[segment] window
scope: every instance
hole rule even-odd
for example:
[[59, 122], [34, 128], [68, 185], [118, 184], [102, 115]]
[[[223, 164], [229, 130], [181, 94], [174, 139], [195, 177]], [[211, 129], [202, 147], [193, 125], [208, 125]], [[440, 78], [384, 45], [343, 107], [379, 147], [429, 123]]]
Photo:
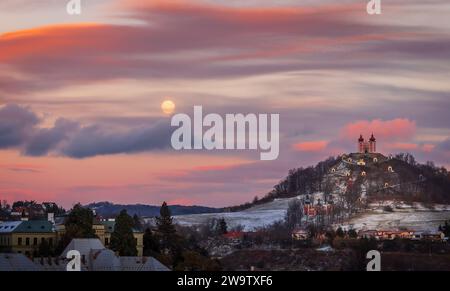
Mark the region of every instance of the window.
[[41, 238], [41, 244], [44, 243], [45, 239], [43, 238]]
[[30, 239], [28, 236], [26, 239], [26, 244], [25, 242], [26, 246], [28, 246], [30, 245]]
[[18, 239], [18, 245], [21, 246], [22, 244], [22, 239], [20, 236]]
[[109, 245], [109, 238], [105, 238], [105, 245]]
[[49, 238], [49, 245], [52, 246], [53, 244], [53, 238]]
[[38, 238], [35, 237], [33, 240], [33, 244], [35, 247], [38, 243]]

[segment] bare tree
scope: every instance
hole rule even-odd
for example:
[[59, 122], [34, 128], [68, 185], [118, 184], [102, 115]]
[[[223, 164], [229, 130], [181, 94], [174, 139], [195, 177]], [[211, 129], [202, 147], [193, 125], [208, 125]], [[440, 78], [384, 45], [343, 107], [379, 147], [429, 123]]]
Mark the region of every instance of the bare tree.
[[304, 215], [303, 210], [303, 204], [300, 200], [296, 199], [295, 199], [289, 203], [285, 219], [286, 224], [289, 229], [293, 229], [297, 226], [301, 226], [303, 215]]

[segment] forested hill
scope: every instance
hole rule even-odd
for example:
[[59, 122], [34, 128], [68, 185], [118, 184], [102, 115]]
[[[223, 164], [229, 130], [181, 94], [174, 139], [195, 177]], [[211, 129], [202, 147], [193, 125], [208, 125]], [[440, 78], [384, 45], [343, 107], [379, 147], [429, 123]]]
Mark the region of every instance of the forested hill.
[[369, 154], [352, 153], [329, 158], [320, 162], [315, 166], [292, 169], [288, 172], [287, 177], [274, 186], [273, 190], [260, 199], [255, 198], [253, 202], [227, 208], [226, 211], [236, 211], [245, 209], [257, 204], [266, 203], [278, 198], [286, 198], [320, 192], [333, 195], [344, 195], [351, 185], [352, 190], [370, 199], [399, 199], [412, 202], [437, 203], [450, 204], [450, 174], [445, 167], [436, 167], [431, 161], [424, 164], [417, 163], [413, 155], [403, 153], [387, 157], [379, 153]]
[[[121, 210], [125, 209], [129, 215], [147, 216], [148, 217], [159, 216], [160, 206], [147, 205], [139, 204], [131, 204], [125, 205], [119, 204], [115, 204], [108, 202], [98, 202], [86, 205], [89, 209], [95, 210], [96, 214], [100, 215], [104, 217], [115, 217]], [[173, 205], [168, 206], [172, 215], [194, 214], [211, 213], [222, 212], [222, 209], [200, 206], [193, 206]]]

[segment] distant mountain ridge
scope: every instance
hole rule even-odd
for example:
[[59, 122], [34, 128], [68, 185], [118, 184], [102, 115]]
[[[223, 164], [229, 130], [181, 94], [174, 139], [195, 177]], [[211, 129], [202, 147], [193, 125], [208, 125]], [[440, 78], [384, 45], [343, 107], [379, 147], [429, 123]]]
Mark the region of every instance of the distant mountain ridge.
[[[96, 214], [105, 217], [112, 217], [117, 215], [121, 210], [125, 209], [129, 215], [147, 216], [148, 217], [159, 216], [160, 206], [149, 205], [139, 204], [116, 204], [109, 202], [106, 201], [102, 202], [91, 203], [84, 206], [96, 211]], [[193, 206], [173, 205], [169, 205], [172, 215], [200, 214], [205, 213], [213, 213], [222, 212], [222, 208], [215, 208], [195, 205]]]

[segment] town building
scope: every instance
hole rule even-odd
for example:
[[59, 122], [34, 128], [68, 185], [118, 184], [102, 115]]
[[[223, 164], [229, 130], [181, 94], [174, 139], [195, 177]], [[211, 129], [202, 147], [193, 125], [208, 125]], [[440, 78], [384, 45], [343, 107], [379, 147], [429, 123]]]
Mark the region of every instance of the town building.
[[124, 257], [118, 256], [112, 251], [106, 248], [99, 239], [73, 239], [59, 257], [37, 258], [30, 258], [21, 253], [0, 253], [0, 271], [66, 271], [70, 259], [67, 259], [67, 253], [71, 250], [76, 250], [81, 254], [80, 263], [81, 271], [169, 271], [169, 269], [153, 257]]
[[2, 272], [13, 271], [42, 271], [41, 267], [37, 265], [27, 257], [25, 255], [16, 253], [0, 253], [0, 271]]
[[118, 256], [112, 251], [106, 248], [99, 239], [73, 239], [65, 249], [61, 255], [62, 258], [66, 258], [68, 252], [72, 250], [77, 250], [81, 256], [81, 264], [82, 270], [89, 271], [168, 271], [169, 269], [163, 265], [153, 257], [127, 257], [129, 256], [122, 257]]
[[[101, 240], [103, 244], [107, 247], [109, 247], [111, 240], [111, 234], [114, 232], [115, 222], [114, 220], [108, 220], [106, 221], [102, 221], [94, 223], [93, 227], [96, 232], [96, 234]], [[136, 245], [138, 254], [138, 256], [142, 256], [143, 254], [143, 235], [144, 235], [143, 231], [139, 230], [133, 228], [133, 235], [136, 241]], [[103, 230], [102, 228], [103, 225]]]
[[[27, 256], [31, 256], [39, 250], [39, 245], [45, 240], [51, 246], [56, 246], [57, 242], [62, 238], [65, 233], [65, 227], [63, 223], [54, 225], [54, 215], [48, 214], [48, 220], [34, 220], [8, 221], [0, 223], [0, 251], [21, 253]], [[100, 240], [104, 246], [109, 247], [111, 240], [111, 235], [114, 231], [115, 221], [111, 220], [105, 221], [96, 221], [92, 224], [95, 234]], [[133, 228], [133, 234], [136, 241], [138, 256], [143, 256], [143, 232]]]
[[324, 201], [320, 199], [318, 199], [316, 204], [313, 203], [312, 199], [310, 199], [309, 195], [306, 195], [306, 197], [303, 202], [303, 212], [305, 216], [310, 217], [314, 217], [317, 215], [328, 215], [332, 213], [333, 209], [333, 203], [332, 198], [329, 198], [328, 201]]
[[38, 251], [39, 246], [44, 240], [51, 246], [55, 246], [57, 239], [57, 235], [54, 226], [51, 222], [44, 220], [33, 220], [31, 221], [12, 221], [0, 223], [0, 250], [8, 251], [16, 253], [21, 253], [27, 256], [31, 256], [34, 252]]
[[365, 238], [369, 239], [372, 238], [378, 240], [393, 240], [399, 238], [403, 239], [418, 240], [444, 241], [444, 234], [441, 232], [432, 233], [430, 232], [418, 232], [410, 230], [361, 230], [358, 234], [358, 238]]
[[445, 236], [443, 232], [437, 231], [439, 232], [415, 232], [412, 238], [414, 240], [418, 240], [437, 241], [444, 241], [445, 237]]
[[[111, 219], [107, 220], [99, 220], [95, 219], [92, 226], [95, 234], [99, 239], [104, 246], [109, 247], [111, 240], [111, 235], [114, 231], [115, 224], [115, 220]], [[143, 235], [144, 235], [143, 231], [138, 230], [133, 228], [133, 235], [136, 241], [136, 244], [138, 256], [143, 256]], [[58, 234], [58, 236], [61, 237], [65, 234], [65, 228], [64, 224], [60, 224], [56, 227]]]

